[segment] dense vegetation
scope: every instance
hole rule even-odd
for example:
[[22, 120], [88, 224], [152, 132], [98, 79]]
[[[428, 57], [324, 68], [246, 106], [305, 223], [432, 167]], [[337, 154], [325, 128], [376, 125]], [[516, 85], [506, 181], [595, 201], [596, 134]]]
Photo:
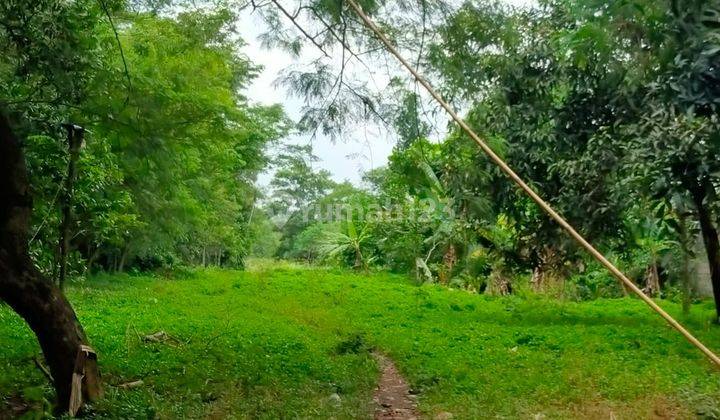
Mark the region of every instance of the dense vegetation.
[[[417, 62], [430, 70], [444, 94], [468, 109], [467, 120], [511, 166], [651, 295], [685, 296], [686, 303], [693, 298], [689, 259], [710, 257], [714, 290], [720, 291], [717, 242], [717, 180], [720, 145], [717, 107], [720, 52], [718, 2], [624, 2], [616, 3], [552, 1], [533, 9], [513, 9], [497, 4], [466, 3], [447, 18], [425, 24], [439, 35], [425, 41]], [[357, 267], [373, 264], [402, 272], [415, 271], [422, 279], [498, 293], [510, 293], [516, 281], [531, 281], [537, 291], [559, 292], [574, 298], [621, 296], [625, 292], [502, 174], [463, 133], [452, 127], [448, 136], [439, 143], [428, 141], [429, 127], [422, 119], [422, 99], [393, 82], [394, 105], [382, 97], [386, 121], [392, 121], [399, 140], [388, 166], [366, 174], [367, 185], [362, 190], [343, 184], [332, 186], [310, 180], [323, 178], [286, 164], [276, 176], [276, 184], [294, 182], [295, 209], [280, 231], [283, 243], [275, 253], [283, 257], [342, 260]], [[330, 203], [344, 205], [352, 216], [333, 217], [334, 223], [326, 223]], [[289, 85], [300, 90], [310, 84], [311, 75], [289, 79]], [[270, 207], [289, 193], [277, 187], [271, 191]], [[384, 17], [415, 35], [409, 22], [379, 13]], [[419, 47], [396, 33], [399, 44], [412, 53]], [[321, 89], [307, 92], [308, 99], [329, 93]], [[702, 236], [706, 247], [696, 255], [698, 236]], [[307, 216], [302, 229], [297, 225], [301, 215]], [[317, 186], [324, 186], [324, 195], [318, 198]]]
[[[0, 96], [16, 124], [17, 134], [26, 139], [25, 147], [35, 203], [30, 243], [35, 262], [45, 272], [52, 273], [60, 223], [59, 198], [67, 165], [67, 145], [60, 123], [71, 122], [85, 128], [85, 143], [78, 166], [79, 177], [75, 189], [75, 221], [71, 230], [74, 251], [70, 257], [72, 273], [81, 274], [93, 266], [112, 271], [217, 261], [239, 267], [249, 247], [247, 221], [251, 209], [255, 177], [266, 166], [265, 147], [284, 133], [286, 123], [280, 107], [267, 108], [250, 105], [240, 92], [253, 78], [258, 69], [238, 52], [243, 42], [231, 34], [232, 15], [222, 11], [210, 13], [190, 12], [171, 18], [117, 9], [112, 23], [120, 30], [117, 40], [97, 1], [56, 4], [4, 4], [0, 19], [8, 25], [0, 37], [6, 55], [0, 79]], [[69, 37], [61, 36], [70, 27]]]
[[[421, 408], [427, 415], [448, 411], [467, 417], [489, 412], [504, 416], [591, 416], [611, 409], [634, 417], [659, 404], [673, 415], [717, 415], [717, 384], [692, 352], [629, 298], [626, 291], [503, 175], [453, 122], [438, 128], [437, 105], [412, 80], [393, 69], [376, 40], [343, 1], [303, 0], [287, 9], [280, 1], [227, 3], [138, 0], [9, 0], [0, 4], [0, 179], [0, 297], [30, 325], [45, 355], [63, 411], [68, 408], [77, 349], [92, 342], [99, 350], [111, 385], [146, 377], [149, 385], [131, 393], [112, 387], [96, 413], [108, 416], [221, 416], [235, 410], [274, 418], [285, 414], [365, 417], [377, 367], [367, 353], [373, 347], [391, 355], [420, 394]], [[517, 9], [501, 2], [422, 0], [390, 2], [358, 1], [409, 59], [510, 166], [640, 286], [674, 313], [680, 313], [710, 345], [718, 343], [707, 305], [693, 288], [693, 260], [708, 260], [717, 322], [720, 317], [720, 31], [720, 0], [694, 0], [545, 0]], [[330, 172], [319, 169], [311, 146], [284, 140], [297, 133], [319, 133], [345, 141], [353, 127], [370, 122], [393, 134], [396, 143], [387, 165], [364, 173], [362, 185], [334, 181]], [[262, 44], [311, 61], [284, 71], [278, 83], [305, 101], [301, 120], [289, 121], [281, 105], [261, 106], [243, 92], [263, 70], [241, 53], [245, 41], [235, 32], [241, 14], [253, 12], [266, 22]], [[42, 403], [48, 395], [22, 358], [37, 351], [27, 332], [3, 305], [0, 332], [14, 343], [4, 354], [0, 393]], [[341, 271], [206, 271], [177, 282], [158, 279], [212, 265], [241, 270], [249, 256], [293, 260]], [[90, 341], [63, 291], [66, 270], [71, 280], [70, 296], [90, 333]], [[164, 329], [172, 339], [149, 345], [143, 336]], [[140, 316], [137, 307], [147, 301], [157, 303], [157, 313]], [[332, 392], [343, 395], [340, 406], [326, 400]], [[257, 181], [263, 172], [273, 178], [265, 187]], [[603, 360], [583, 358], [589, 349]], [[242, 389], [232, 397], [220, 390]], [[641, 335], [651, 324], [653, 336]]]
[[[720, 385], [702, 355], [683, 342], [637, 300], [626, 299], [573, 303], [534, 297], [484, 297], [429, 285], [417, 288], [403, 276], [277, 266], [273, 261], [246, 272], [201, 271], [170, 279], [143, 276], [103, 275], [74, 286], [67, 291], [103, 357], [108, 396], [93, 409], [98, 416], [116, 418], [222, 418], [234, 415], [253, 418], [308, 417], [319, 418], [370, 418], [373, 410], [371, 394], [377, 380], [377, 367], [369, 352], [374, 349], [391, 355], [418, 395], [421, 411], [429, 417], [449, 411], [456, 418], [496, 417], [601, 418], [686, 418], [695, 415], [708, 418], [719, 415]], [[13, 314], [0, 310], [0, 332], [6, 341], [0, 374], [0, 393], [19, 393], [39, 410], [46, 409], [53, 396], [29, 356], [37, 350], [30, 333]], [[718, 335], [704, 322], [712, 312], [712, 305], [701, 304], [693, 308], [693, 316], [685, 319], [713, 347], [720, 345]], [[154, 342], [143, 337], [164, 331], [168, 341]], [[143, 385], [128, 390], [120, 386], [142, 379]], [[680, 305], [665, 304], [673, 314], [680, 314]]]
[[[2, 42], [9, 54], [3, 68], [1, 96], [25, 144], [35, 203], [30, 247], [36, 263], [49, 275], [54, 272], [60, 215], [59, 200], [67, 159], [60, 122], [69, 121], [87, 128], [86, 147], [82, 150], [75, 196], [71, 267], [76, 275], [94, 267], [114, 271], [200, 263], [240, 266], [246, 253], [315, 260], [330, 255], [357, 266], [378, 265], [405, 272], [421, 270], [428, 280], [455, 281], [482, 291], [494, 280], [500, 290], [511, 289], [512, 276], [529, 272], [539, 291], [572, 278], [584, 297], [622, 294], [609, 277], [603, 277], [554, 224], [512, 186], [461, 133], [453, 128], [442, 143], [426, 141], [430, 128], [421, 117], [418, 93], [405, 89], [397, 77], [391, 83], [391, 97], [364, 97], [395, 131], [399, 141], [388, 166], [366, 174], [366, 188], [331, 182], [329, 173], [314, 172], [312, 150], [304, 146], [287, 146], [269, 158], [265, 146], [291, 129], [280, 109], [252, 106], [241, 93], [258, 69], [238, 52], [243, 42], [232, 33], [233, 13], [221, 8], [167, 15], [146, 6], [113, 4], [110, 21], [101, 2], [76, 3], [61, 6], [6, 4]], [[641, 1], [611, 5], [589, 2], [544, 2], [534, 9], [513, 9], [497, 4], [465, 4], [441, 20], [431, 19], [425, 24], [439, 35], [428, 39], [418, 62], [434, 75], [446, 96], [468, 107], [468, 120], [514, 168], [570, 220], [629, 271], [653, 295], [662, 287], [688, 291], [683, 261], [693, 256], [699, 232], [710, 243], [715, 236], [718, 135], [716, 74], [720, 51], [716, 34], [717, 4], [701, 2], [679, 5]], [[288, 75], [287, 85], [304, 93], [309, 104], [335, 86], [314, 79], [328, 76], [319, 72]], [[277, 171], [264, 201], [253, 183], [271, 159]], [[351, 205], [353, 222], [315, 223], [343, 205]], [[400, 28], [412, 24], [391, 14], [398, 11], [388, 5], [374, 11]], [[310, 106], [300, 127], [331, 130], [312, 117], [319, 109]], [[329, 108], [325, 110], [330, 122], [354, 111]], [[401, 45], [413, 52], [412, 39], [402, 39]], [[68, 28], [72, 37], [52, 36]], [[412, 212], [422, 213], [422, 220], [409, 220]], [[440, 5], [425, 5], [429, 14]], [[394, 210], [404, 217], [385, 217]], [[263, 204], [255, 216], [255, 202]]]

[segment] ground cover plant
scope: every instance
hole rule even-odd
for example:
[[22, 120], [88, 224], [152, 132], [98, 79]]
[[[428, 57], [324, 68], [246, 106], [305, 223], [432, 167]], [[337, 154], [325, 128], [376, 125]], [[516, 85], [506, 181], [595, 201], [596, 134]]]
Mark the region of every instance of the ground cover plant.
[[[533, 296], [488, 297], [433, 285], [417, 286], [405, 276], [382, 273], [368, 274], [287, 264], [276, 267], [264, 263], [249, 271], [202, 270], [177, 278], [102, 274], [70, 288], [68, 294], [87, 330], [93, 332], [107, 388], [106, 398], [92, 408], [97, 417], [157, 418], [282, 418], [297, 417], [372, 418], [372, 392], [379, 374], [371, 352], [378, 351], [393, 359], [418, 398], [420, 412], [429, 417], [451, 412], [456, 418], [490, 417], [605, 418], [663, 418], [718, 417], [720, 383], [710, 364], [634, 298], [604, 299], [578, 303]], [[29, 331], [5, 306], [0, 311], [3, 350], [0, 356], [0, 394], [27, 402], [34, 411], [47, 409], [53, 393], [32, 359], [40, 353]], [[694, 304], [689, 316], [682, 318], [709, 346], [720, 347], [720, 338], [709, 323], [714, 309], [711, 301]], [[673, 315], [680, 315], [680, 305], [662, 302]], [[140, 380], [144, 384], [124, 390], [123, 385]]]
[[[268, 1], [102, 0], [6, 0], [0, 3], [0, 256], [1, 417], [26, 413], [29, 417], [84, 413], [101, 417], [307, 417], [354, 418], [371, 416], [381, 400], [374, 384], [398, 383], [406, 417], [450, 417], [717, 417], [718, 377], [692, 349], [628, 293], [647, 294], [689, 326], [711, 348], [719, 350], [720, 292], [720, 0], [402, 0], [272, 0]], [[506, 177], [470, 139], [477, 136], [628, 277], [622, 286]], [[437, 94], [425, 91], [387, 52], [396, 49], [464, 119], [443, 117]], [[98, 349], [108, 397], [103, 398], [93, 347]], [[376, 156], [377, 136], [386, 136], [392, 146]], [[350, 162], [368, 162], [345, 178]]]

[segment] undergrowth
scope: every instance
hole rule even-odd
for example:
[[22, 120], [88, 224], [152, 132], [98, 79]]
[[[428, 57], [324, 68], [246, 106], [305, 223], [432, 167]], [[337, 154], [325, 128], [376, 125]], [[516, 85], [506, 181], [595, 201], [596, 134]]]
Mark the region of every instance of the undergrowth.
[[[415, 286], [403, 277], [380, 273], [368, 274], [266, 263], [247, 272], [206, 270], [180, 276], [101, 275], [69, 288], [69, 295], [99, 355], [107, 391], [106, 398], [91, 409], [94, 416], [119, 418], [291, 418], [371, 418], [373, 410], [372, 393], [379, 374], [371, 351], [380, 351], [393, 359], [419, 397], [420, 410], [430, 417], [446, 411], [458, 418], [496, 417], [611, 418], [719, 416], [720, 377], [707, 360], [638, 301], [631, 298], [565, 302], [530, 295], [493, 298], [431, 285]], [[48, 411], [53, 392], [33, 361], [40, 351], [28, 328], [7, 307], [0, 307], [0, 396], [30, 405], [33, 417]], [[720, 329], [709, 322], [714, 307], [708, 302], [693, 305], [690, 316], [682, 318], [678, 304], [663, 302], [665, 308], [684, 322], [711, 347], [720, 350]], [[167, 339], [156, 342], [145, 337], [163, 331]], [[124, 390], [124, 384], [140, 380], [142, 385]], [[340, 404], [329, 396], [340, 395]]]

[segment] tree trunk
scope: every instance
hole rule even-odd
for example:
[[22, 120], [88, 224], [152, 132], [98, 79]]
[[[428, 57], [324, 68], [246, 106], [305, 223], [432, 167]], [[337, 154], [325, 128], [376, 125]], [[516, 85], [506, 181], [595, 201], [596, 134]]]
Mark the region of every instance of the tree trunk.
[[68, 131], [68, 148], [69, 152], [68, 171], [65, 182], [65, 189], [62, 196], [61, 206], [62, 216], [62, 221], [60, 229], [59, 247], [59, 265], [58, 284], [61, 290], [64, 289], [67, 272], [67, 257], [70, 248], [71, 228], [73, 221], [73, 192], [76, 175], [76, 164], [79, 157], [80, 149], [83, 139], [83, 129], [69, 123], [66, 127]]
[[[35, 334], [37, 338], [53, 377], [58, 400], [58, 410], [64, 411], [68, 410], [72, 387], [72, 379], [77, 357], [82, 345], [87, 342], [84, 332], [70, 304], [60, 290], [37, 270], [29, 257], [28, 248], [28, 235], [31, 211], [30, 188], [22, 150], [10, 127], [9, 122], [4, 115], [0, 115], [0, 201], [0, 274], [0, 298], [24, 319]], [[90, 382], [99, 384], [99, 375], [95, 372], [85, 379]], [[99, 396], [93, 391], [87, 397]]]
[[86, 267], [85, 272], [88, 273], [92, 273], [92, 268], [100, 253], [101, 248], [98, 244], [90, 255], [86, 264]]
[[690, 260], [691, 250], [694, 244], [694, 242], [688, 232], [687, 226], [686, 215], [683, 211], [680, 213], [674, 213], [674, 217], [677, 219], [678, 225], [678, 240], [681, 246], [682, 254], [682, 267], [680, 275], [680, 280], [682, 291], [682, 310], [684, 315], [688, 315], [690, 311], [692, 300], [691, 273]]
[[534, 292], [539, 293], [544, 290], [546, 281], [545, 282], [546, 275], [543, 263], [538, 263], [533, 269], [530, 284], [531, 282], [531, 287]]
[[124, 270], [125, 263], [127, 258], [128, 251], [128, 247], [126, 244], [122, 249], [120, 258], [117, 269], [118, 272], [123, 272]]
[[710, 212], [706, 205], [704, 189], [698, 188], [691, 191], [696, 208], [709, 265], [716, 311], [716, 322], [720, 322], [720, 241], [717, 230], [713, 224]]
[[443, 267], [439, 273], [439, 277], [440, 283], [447, 285], [451, 278], [454, 267], [457, 262], [457, 252], [455, 246], [451, 244], [446, 251], [443, 256]]
[[506, 296], [512, 293], [512, 286], [510, 281], [508, 277], [500, 270], [493, 270], [489, 277], [489, 283], [485, 293], [492, 295]]
[[682, 268], [681, 281], [683, 293], [682, 300], [682, 310], [684, 315], [688, 315], [690, 311], [692, 300], [692, 293], [690, 277], [690, 264], [689, 257], [687, 252], [683, 252], [682, 260], [683, 266]]
[[355, 250], [355, 256], [354, 269], [358, 270], [362, 268], [363, 268], [364, 264], [363, 258], [360, 247], [356, 247]]
[[657, 262], [653, 260], [653, 262], [647, 267], [645, 277], [645, 287], [643, 290], [648, 296], [653, 297], [659, 293], [660, 289], [660, 285], [659, 274], [657, 266]]
[[561, 273], [562, 260], [562, 256], [559, 251], [547, 245], [537, 252], [537, 261], [532, 271], [531, 284], [533, 290], [538, 293], [553, 290], [557, 291], [564, 290], [564, 284], [563, 273]]

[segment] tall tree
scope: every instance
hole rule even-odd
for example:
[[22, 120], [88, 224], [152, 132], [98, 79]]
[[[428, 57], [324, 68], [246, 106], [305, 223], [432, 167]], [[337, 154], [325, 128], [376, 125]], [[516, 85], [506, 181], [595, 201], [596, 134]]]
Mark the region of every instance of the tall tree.
[[281, 230], [282, 234], [280, 247], [277, 252], [282, 256], [288, 256], [293, 249], [296, 237], [313, 222], [312, 206], [330, 190], [335, 184], [330, 177], [330, 173], [325, 170], [315, 170], [312, 165], [319, 159], [312, 152], [312, 147], [308, 145], [286, 145], [274, 160], [274, 165], [277, 169], [270, 183], [271, 190], [267, 205], [268, 211], [274, 216], [275, 222], [282, 225]]
[[[657, 62], [659, 70], [651, 76], [655, 79], [644, 92], [643, 109], [637, 121], [624, 127], [622, 132], [626, 141], [622, 149], [626, 153], [624, 161], [626, 170], [637, 182], [642, 191], [657, 200], [662, 200], [679, 212], [687, 208], [694, 208], [693, 215], [699, 226], [709, 266], [718, 322], [720, 322], [720, 241], [718, 237], [718, 189], [720, 184], [720, 120], [718, 113], [720, 94], [716, 87], [720, 78], [717, 68], [720, 63], [720, 43], [712, 34], [720, 21], [716, 18], [720, 13], [720, 4], [699, 4], [679, 11], [666, 24], [668, 28], [663, 44], [675, 45], [676, 55], [669, 57], [660, 56]], [[672, 37], [673, 32], [684, 33], [681, 38]]]
[[[285, 132], [285, 119], [281, 107], [252, 106], [240, 92], [257, 70], [239, 51], [238, 39], [228, 30], [233, 16], [226, 11], [180, 13], [172, 18], [124, 13], [123, 3], [90, 0], [67, 2], [14, 0], [0, 4], [0, 43], [6, 58], [0, 65], [0, 90], [2, 174], [2, 232], [0, 298], [12, 306], [28, 323], [37, 336], [54, 378], [60, 410], [68, 409], [73, 371], [80, 346], [86, 344], [86, 337], [67, 299], [53, 286], [46, 273], [52, 273], [59, 220], [57, 216], [57, 197], [67, 162], [66, 149], [60, 147], [61, 123], [74, 122], [89, 129], [86, 147], [79, 158], [75, 210], [81, 217], [65, 226], [69, 232], [69, 260], [76, 273], [82, 270], [83, 260], [119, 270], [129, 263], [146, 264], [171, 263], [174, 258], [196, 263], [201, 248], [212, 246], [214, 261], [241, 264], [246, 249], [247, 215], [251, 208], [252, 182], [267, 162], [264, 152], [265, 145]], [[86, 383], [93, 384], [94, 372], [86, 372]], [[41, 211], [31, 212], [31, 196]]]
[[[31, 132], [56, 133], [60, 122], [66, 122], [71, 108], [78, 106], [87, 92], [87, 81], [91, 72], [90, 59], [97, 50], [101, 10], [95, 2], [85, 1], [72, 2], [32, 1], [16, 0], [0, 4], [0, 43], [6, 58], [0, 67], [0, 168], [2, 183], [0, 189], [0, 275], [0, 299], [8, 303], [28, 324], [36, 336], [52, 373], [60, 411], [66, 410], [70, 404], [73, 371], [82, 345], [87, 344], [86, 336], [70, 304], [59, 289], [35, 267], [30, 257], [28, 244], [31, 215], [33, 186], [30, 185], [22, 142]], [[97, 371], [88, 372], [84, 384], [100, 384]]]
[[[0, 269], [0, 298], [11, 306], [28, 324], [36, 336], [52, 374], [57, 395], [59, 411], [68, 410], [72, 389], [72, 380], [78, 354], [87, 342], [85, 333], [70, 304], [61, 291], [35, 267], [29, 255], [28, 244], [32, 201], [23, 152], [18, 138], [14, 134], [3, 109], [0, 118], [0, 177], [3, 181], [0, 185]], [[100, 395], [94, 385], [101, 383], [96, 370], [87, 371], [83, 384], [91, 387], [83, 386], [87, 398], [94, 398]]]

